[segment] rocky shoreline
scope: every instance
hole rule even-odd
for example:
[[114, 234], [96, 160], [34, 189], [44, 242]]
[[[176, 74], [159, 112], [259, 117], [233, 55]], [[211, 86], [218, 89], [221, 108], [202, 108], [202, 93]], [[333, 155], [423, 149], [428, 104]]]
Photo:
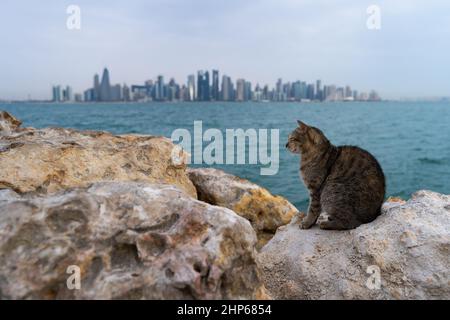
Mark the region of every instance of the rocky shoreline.
[[[300, 230], [297, 225], [302, 216], [286, 199], [273, 195], [262, 187], [219, 170], [187, 168], [185, 153], [177, 154], [174, 162], [173, 145], [168, 138], [139, 135], [113, 135], [107, 132], [52, 128], [38, 129], [21, 127], [21, 121], [0, 110], [0, 299], [429, 299], [450, 299], [450, 197], [429, 191], [418, 191], [409, 201], [387, 201], [383, 207], [383, 214], [373, 222], [349, 231]], [[67, 287], [69, 266], [77, 266], [80, 271], [80, 290]]]

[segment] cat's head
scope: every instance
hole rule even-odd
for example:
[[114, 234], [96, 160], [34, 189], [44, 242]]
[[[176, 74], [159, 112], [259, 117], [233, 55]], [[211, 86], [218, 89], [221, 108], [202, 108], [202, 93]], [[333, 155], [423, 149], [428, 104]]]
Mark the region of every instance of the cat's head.
[[288, 141], [286, 145], [286, 148], [293, 153], [301, 153], [315, 148], [320, 149], [324, 147], [328, 147], [329, 143], [328, 139], [325, 136], [320, 129], [307, 125], [301, 121], [297, 120], [298, 126], [289, 134]]

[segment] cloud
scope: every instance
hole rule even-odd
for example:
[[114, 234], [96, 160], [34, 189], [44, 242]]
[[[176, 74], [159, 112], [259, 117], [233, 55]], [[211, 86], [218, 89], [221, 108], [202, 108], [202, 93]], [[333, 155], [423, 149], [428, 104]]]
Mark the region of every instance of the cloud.
[[[25, 98], [29, 92], [35, 98], [49, 98], [51, 85], [57, 83], [72, 85], [76, 91], [82, 91], [92, 84], [92, 75], [108, 65], [114, 83], [140, 83], [161, 73], [184, 83], [187, 75], [203, 68], [216, 68], [234, 78], [244, 77], [254, 82], [274, 84], [276, 79], [313, 81], [320, 77], [325, 83], [348, 84], [361, 90], [377, 89], [386, 97], [448, 94], [449, 81], [448, 77], [449, 67], [448, 59], [450, 24], [447, 14], [450, 4], [441, 1], [395, 0], [364, 1], [346, 0], [332, 3], [324, 0], [215, 0], [89, 1], [85, 0], [69, 1], [5, 1], [0, 12], [0, 37], [4, 50], [0, 50], [0, 98]], [[70, 31], [65, 28], [66, 6], [77, 3], [82, 9], [82, 31]], [[370, 32], [366, 27], [366, 7], [374, 3], [382, 9], [382, 30]]]

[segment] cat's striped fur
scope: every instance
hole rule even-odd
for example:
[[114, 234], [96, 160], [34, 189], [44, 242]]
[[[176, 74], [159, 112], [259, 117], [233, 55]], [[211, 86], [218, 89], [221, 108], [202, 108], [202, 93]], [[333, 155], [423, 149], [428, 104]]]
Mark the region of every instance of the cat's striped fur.
[[335, 146], [330, 143], [321, 130], [298, 121], [298, 126], [290, 135], [286, 146], [290, 151], [301, 155], [301, 161], [300, 172], [304, 182], [310, 193], [310, 203], [307, 215], [301, 222], [301, 227], [306, 229], [315, 224], [321, 214], [320, 228], [342, 230], [355, 228], [361, 224], [373, 221], [379, 214], [385, 195], [385, 178], [381, 167], [376, 159], [368, 152], [360, 148], [352, 146]]

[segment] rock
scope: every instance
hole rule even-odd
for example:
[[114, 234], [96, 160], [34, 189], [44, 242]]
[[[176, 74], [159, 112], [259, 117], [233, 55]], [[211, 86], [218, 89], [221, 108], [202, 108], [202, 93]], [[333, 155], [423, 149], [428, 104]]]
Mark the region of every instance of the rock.
[[331, 231], [321, 230], [315, 227], [309, 230], [299, 230], [297, 218], [277, 233], [261, 251], [258, 260], [266, 287], [273, 298], [278, 299], [450, 299], [450, 196], [427, 191], [418, 191], [406, 202], [386, 202], [383, 207], [383, 214], [374, 221], [349, 231]]
[[[86, 188], [79, 188], [46, 195], [19, 195], [10, 190], [0, 190], [0, 299], [252, 299], [268, 298], [261, 282], [255, 259], [256, 235], [249, 222], [228, 209], [210, 205], [194, 199], [173, 186], [131, 182], [101, 182]], [[80, 289], [69, 290], [66, 283], [75, 284], [74, 277], [79, 266], [81, 274]]]
[[[20, 121], [11, 119], [2, 112], [1, 132], [15, 128], [9, 135], [0, 135], [0, 188], [10, 188], [20, 193], [29, 192], [53, 192], [72, 187], [83, 187], [97, 181], [140, 181], [152, 183], [162, 183], [175, 185], [196, 198], [195, 188], [186, 174], [186, 155], [180, 150], [181, 154], [173, 154], [176, 149], [169, 139], [162, 137], [135, 135], [123, 135], [117, 136], [103, 131], [81, 131], [59, 128], [49, 128], [37, 130], [32, 128], [17, 130]], [[171, 155], [177, 155], [181, 161]]]
[[399, 197], [391, 197], [393, 196], [389, 197], [386, 201], [387, 202], [396, 202], [401, 203], [403, 204], [407, 202], [403, 199]]
[[272, 195], [268, 190], [248, 181], [216, 169], [208, 168], [195, 169], [189, 168], [188, 173], [189, 177], [196, 187], [197, 195], [199, 199], [208, 203], [228, 208], [250, 221], [258, 236], [258, 248], [262, 247], [273, 235], [280, 226], [287, 224], [298, 210], [292, 204], [282, 197]]
[[8, 135], [10, 134], [19, 128], [21, 124], [21, 121], [17, 119], [5, 111], [0, 111], [0, 136], [4, 135]]

